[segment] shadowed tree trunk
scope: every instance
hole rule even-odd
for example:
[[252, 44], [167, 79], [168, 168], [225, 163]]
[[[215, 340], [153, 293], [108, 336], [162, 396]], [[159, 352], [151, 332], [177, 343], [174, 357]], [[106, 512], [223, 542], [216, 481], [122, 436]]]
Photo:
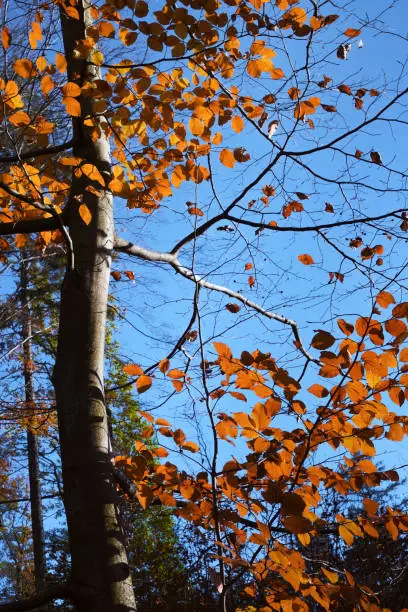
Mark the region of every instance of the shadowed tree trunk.
[[[125, 612], [136, 610], [133, 591], [122, 533], [118, 519], [116, 490], [113, 478], [109, 433], [104, 397], [104, 361], [105, 327], [112, 247], [114, 235], [112, 193], [83, 175], [72, 177], [68, 223], [72, 244], [73, 263], [67, 270], [62, 289], [59, 337], [54, 379], [57, 401], [65, 501], [72, 562], [72, 587], [80, 611]], [[110, 176], [110, 149], [102, 121], [97, 124], [98, 137], [91, 138], [91, 127], [84, 127], [84, 119], [91, 114], [92, 99], [83, 96], [79, 99], [81, 104], [81, 117], [73, 119], [74, 155], [95, 166], [108, 183]], [[69, 81], [81, 84], [100, 78], [99, 69], [74, 55], [76, 41], [85, 39], [85, 30], [91, 23], [89, 6], [82, 0], [77, 3], [79, 19], [70, 18], [61, 10], [61, 21]], [[91, 215], [90, 223], [83, 222], [78, 210], [80, 205], [86, 205]], [[90, 186], [100, 190], [100, 194], [87, 190]]]
[[[34, 571], [36, 591], [39, 592], [43, 589], [45, 582], [46, 568], [43, 521], [41, 497], [38, 442], [37, 437], [29, 427], [27, 433], [27, 445], [30, 492], [30, 503], [34, 560]], [[30, 412], [34, 410], [35, 394], [34, 396], [32, 341], [31, 343], [32, 331], [31, 310], [27, 292], [28, 284], [28, 276], [27, 263], [23, 255], [21, 266], [21, 289], [22, 323], [23, 352], [24, 362], [25, 403], [26, 409]]]

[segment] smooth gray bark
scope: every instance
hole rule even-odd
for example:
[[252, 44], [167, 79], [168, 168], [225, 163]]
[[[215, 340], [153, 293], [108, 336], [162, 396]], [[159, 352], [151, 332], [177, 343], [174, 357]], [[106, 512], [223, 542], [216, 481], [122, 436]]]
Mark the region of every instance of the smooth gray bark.
[[[64, 490], [64, 500], [67, 518], [72, 564], [72, 589], [75, 594], [79, 610], [89, 612], [128, 612], [136, 610], [134, 596], [122, 533], [118, 519], [117, 498], [111, 461], [109, 432], [104, 397], [104, 367], [105, 327], [111, 259], [114, 238], [113, 199], [111, 192], [90, 181], [87, 177], [73, 175], [68, 217], [68, 224], [73, 246], [74, 269], [67, 271], [62, 287], [59, 334], [57, 356], [53, 379], [56, 392]], [[79, 84], [99, 78], [99, 69], [74, 56], [75, 42], [85, 38], [85, 29], [91, 23], [87, 5], [79, 0], [77, 7], [80, 13], [80, 20], [73, 19], [60, 12], [65, 53], [68, 65], [68, 80]], [[82, 120], [91, 112], [91, 100], [81, 96], [82, 118], [73, 120], [74, 138], [74, 155], [97, 167], [106, 180], [110, 178], [110, 155], [109, 142], [102, 129], [99, 137], [93, 141]], [[87, 226], [77, 211], [81, 203], [86, 204], [93, 217]], [[101, 190], [100, 196], [85, 189], [90, 185]]]

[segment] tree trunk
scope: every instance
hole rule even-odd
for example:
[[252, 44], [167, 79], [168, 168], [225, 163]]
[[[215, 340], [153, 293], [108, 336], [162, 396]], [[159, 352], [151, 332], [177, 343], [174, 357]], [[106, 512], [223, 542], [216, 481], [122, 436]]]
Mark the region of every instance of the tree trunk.
[[[128, 612], [136, 610], [134, 596], [122, 533], [118, 519], [116, 487], [113, 478], [109, 433], [104, 396], [104, 354], [106, 314], [114, 233], [113, 216], [113, 199], [110, 190], [102, 188], [84, 175], [78, 176], [74, 174], [72, 178], [68, 224], [73, 246], [74, 268], [66, 272], [61, 294], [60, 323], [57, 356], [53, 379], [56, 392], [65, 502], [72, 562], [72, 585], [79, 610], [89, 612]], [[92, 24], [88, 4], [82, 0], [76, 4], [80, 19], [70, 18], [61, 10], [62, 31], [69, 81], [79, 84], [100, 78], [99, 69], [74, 56], [75, 42], [86, 38], [85, 29]], [[75, 144], [73, 154], [96, 167], [108, 182], [110, 177], [110, 156], [109, 141], [104, 132], [102, 122], [98, 123], [99, 137], [91, 138], [90, 127], [83, 126], [83, 121], [91, 112], [92, 97], [80, 96], [82, 117], [73, 120]], [[85, 203], [92, 216], [88, 225], [81, 219], [78, 208]], [[87, 190], [91, 186], [100, 190], [100, 194]]]
[[[43, 521], [41, 495], [39, 465], [38, 442], [37, 437], [32, 430], [27, 429], [28, 466], [30, 489], [30, 501], [34, 562], [35, 590], [39, 592], [44, 588], [46, 571]], [[25, 398], [26, 407], [30, 412], [34, 410], [34, 404], [35, 400], [33, 380], [33, 360], [31, 339], [32, 335], [31, 310], [27, 293], [28, 280], [27, 264], [23, 259], [21, 266], [21, 288], [22, 322], [23, 353], [24, 363]]]

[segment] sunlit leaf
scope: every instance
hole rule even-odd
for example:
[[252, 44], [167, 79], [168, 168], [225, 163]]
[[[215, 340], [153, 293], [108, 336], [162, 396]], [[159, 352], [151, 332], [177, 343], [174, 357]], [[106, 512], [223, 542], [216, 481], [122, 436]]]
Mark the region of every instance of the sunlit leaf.
[[82, 203], [79, 207], [78, 211], [81, 218], [86, 225], [89, 225], [92, 219], [92, 214], [87, 205]]
[[298, 260], [303, 264], [306, 265], [310, 265], [314, 264], [314, 260], [311, 255], [307, 254], [302, 254], [298, 256]]

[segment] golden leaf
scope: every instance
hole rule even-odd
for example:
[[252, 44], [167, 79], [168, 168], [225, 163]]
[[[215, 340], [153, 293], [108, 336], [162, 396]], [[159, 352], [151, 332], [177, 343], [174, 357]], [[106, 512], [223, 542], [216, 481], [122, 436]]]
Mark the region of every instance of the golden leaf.
[[235, 158], [233, 152], [229, 149], [223, 149], [220, 153], [219, 159], [223, 165], [229, 168], [233, 168], [235, 164]]
[[62, 100], [65, 106], [67, 113], [72, 116], [81, 116], [81, 106], [77, 99], [73, 97], [64, 97]]
[[22, 58], [24, 59], [19, 59], [14, 62], [13, 67], [14, 71], [20, 76], [24, 78], [28, 78], [36, 75], [36, 70], [32, 62], [26, 58]]
[[245, 124], [241, 116], [237, 115], [232, 118], [231, 125], [232, 129], [237, 133], [239, 133], [244, 129], [245, 125]]
[[87, 205], [82, 203], [79, 207], [78, 211], [81, 218], [86, 225], [89, 225], [92, 219], [92, 215]]

